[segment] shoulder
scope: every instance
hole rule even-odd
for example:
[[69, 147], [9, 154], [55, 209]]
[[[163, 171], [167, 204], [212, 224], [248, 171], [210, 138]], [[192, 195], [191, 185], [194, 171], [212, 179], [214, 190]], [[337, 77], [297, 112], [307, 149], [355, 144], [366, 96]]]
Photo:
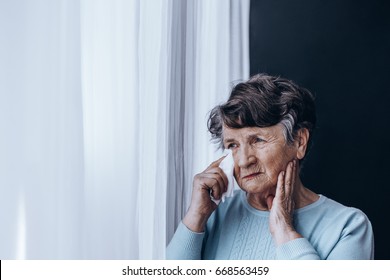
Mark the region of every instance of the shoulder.
[[332, 199], [322, 196], [324, 201], [323, 204], [323, 210], [332, 215], [334, 215], [340, 218], [343, 217], [350, 219], [368, 219], [364, 212], [357, 208], [344, 205]]
[[313, 203], [309, 205], [297, 210], [298, 213], [301, 213], [317, 211], [323, 213], [321, 214], [336, 215], [353, 215], [357, 214], [360, 215], [364, 215], [364, 213], [360, 210], [356, 208], [347, 206], [340, 203], [323, 195], [320, 195], [319, 199]]
[[296, 230], [308, 240], [319, 254], [321, 259], [369, 259], [373, 257], [374, 239], [372, 227], [368, 217], [359, 209], [352, 207], [346, 206], [332, 199], [330, 199], [322, 195], [319, 200], [303, 208], [297, 210], [295, 214]]
[[361, 231], [362, 230], [367, 230], [372, 231], [372, 228], [370, 220], [364, 212], [358, 208], [346, 206], [342, 204], [331, 199], [327, 199], [329, 204], [330, 208], [334, 207], [336, 211], [334, 214], [336, 219], [341, 221], [344, 225], [344, 234], [348, 234], [357, 230]]
[[300, 216], [304, 216], [308, 215], [311, 219], [315, 217], [319, 220], [321, 220], [330, 226], [334, 226], [338, 225], [344, 228], [356, 228], [367, 227], [371, 228], [371, 224], [367, 216], [364, 212], [359, 209], [354, 207], [350, 207], [338, 202], [323, 195], [321, 195], [319, 200], [308, 206], [298, 210], [297, 213]]

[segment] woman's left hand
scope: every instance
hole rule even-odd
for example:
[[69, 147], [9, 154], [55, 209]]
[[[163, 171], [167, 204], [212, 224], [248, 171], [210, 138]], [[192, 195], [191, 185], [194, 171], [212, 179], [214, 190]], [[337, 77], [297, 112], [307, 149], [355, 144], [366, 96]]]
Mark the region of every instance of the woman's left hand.
[[286, 170], [279, 173], [275, 197], [274, 198], [270, 197], [267, 199], [267, 203], [270, 210], [269, 224], [271, 233], [277, 246], [297, 238], [303, 237], [298, 233], [296, 232], [293, 225], [293, 214], [295, 206], [294, 201], [294, 188], [297, 175], [297, 164], [296, 160], [292, 160], [287, 166]]

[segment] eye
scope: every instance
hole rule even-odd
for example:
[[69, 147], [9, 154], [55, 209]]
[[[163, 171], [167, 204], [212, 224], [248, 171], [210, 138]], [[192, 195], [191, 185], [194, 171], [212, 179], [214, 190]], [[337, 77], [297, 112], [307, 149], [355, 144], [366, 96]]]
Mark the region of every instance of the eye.
[[264, 142], [265, 140], [259, 137], [256, 137], [254, 140], [255, 144], [256, 143]]
[[228, 149], [232, 149], [237, 147], [237, 144], [233, 143], [229, 143], [226, 148]]

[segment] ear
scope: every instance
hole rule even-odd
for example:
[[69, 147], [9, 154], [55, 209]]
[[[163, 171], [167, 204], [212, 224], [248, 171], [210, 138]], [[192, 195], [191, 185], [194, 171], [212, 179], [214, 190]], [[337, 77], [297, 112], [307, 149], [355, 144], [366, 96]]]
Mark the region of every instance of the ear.
[[302, 128], [298, 130], [298, 131], [296, 139], [296, 148], [297, 146], [296, 154], [297, 152], [296, 157], [301, 160], [302, 159], [303, 159], [306, 153], [308, 143], [310, 135], [309, 130], [306, 128]]

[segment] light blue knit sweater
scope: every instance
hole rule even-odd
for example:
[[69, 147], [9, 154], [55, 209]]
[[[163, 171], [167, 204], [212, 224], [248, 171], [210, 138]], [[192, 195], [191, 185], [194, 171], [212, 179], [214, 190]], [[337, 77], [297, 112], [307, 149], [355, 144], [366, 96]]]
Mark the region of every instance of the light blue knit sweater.
[[209, 219], [204, 233], [196, 233], [189, 230], [184, 224], [180, 223], [167, 249], [167, 259], [351, 259], [373, 259], [374, 253], [374, 243], [371, 223], [363, 212], [357, 209], [344, 206], [322, 195], [317, 201], [294, 212], [294, 223], [296, 231], [304, 236], [276, 247], [269, 231], [269, 212], [258, 210], [250, 206], [243, 191], [237, 190], [233, 198], [229, 198], [219, 206]]

